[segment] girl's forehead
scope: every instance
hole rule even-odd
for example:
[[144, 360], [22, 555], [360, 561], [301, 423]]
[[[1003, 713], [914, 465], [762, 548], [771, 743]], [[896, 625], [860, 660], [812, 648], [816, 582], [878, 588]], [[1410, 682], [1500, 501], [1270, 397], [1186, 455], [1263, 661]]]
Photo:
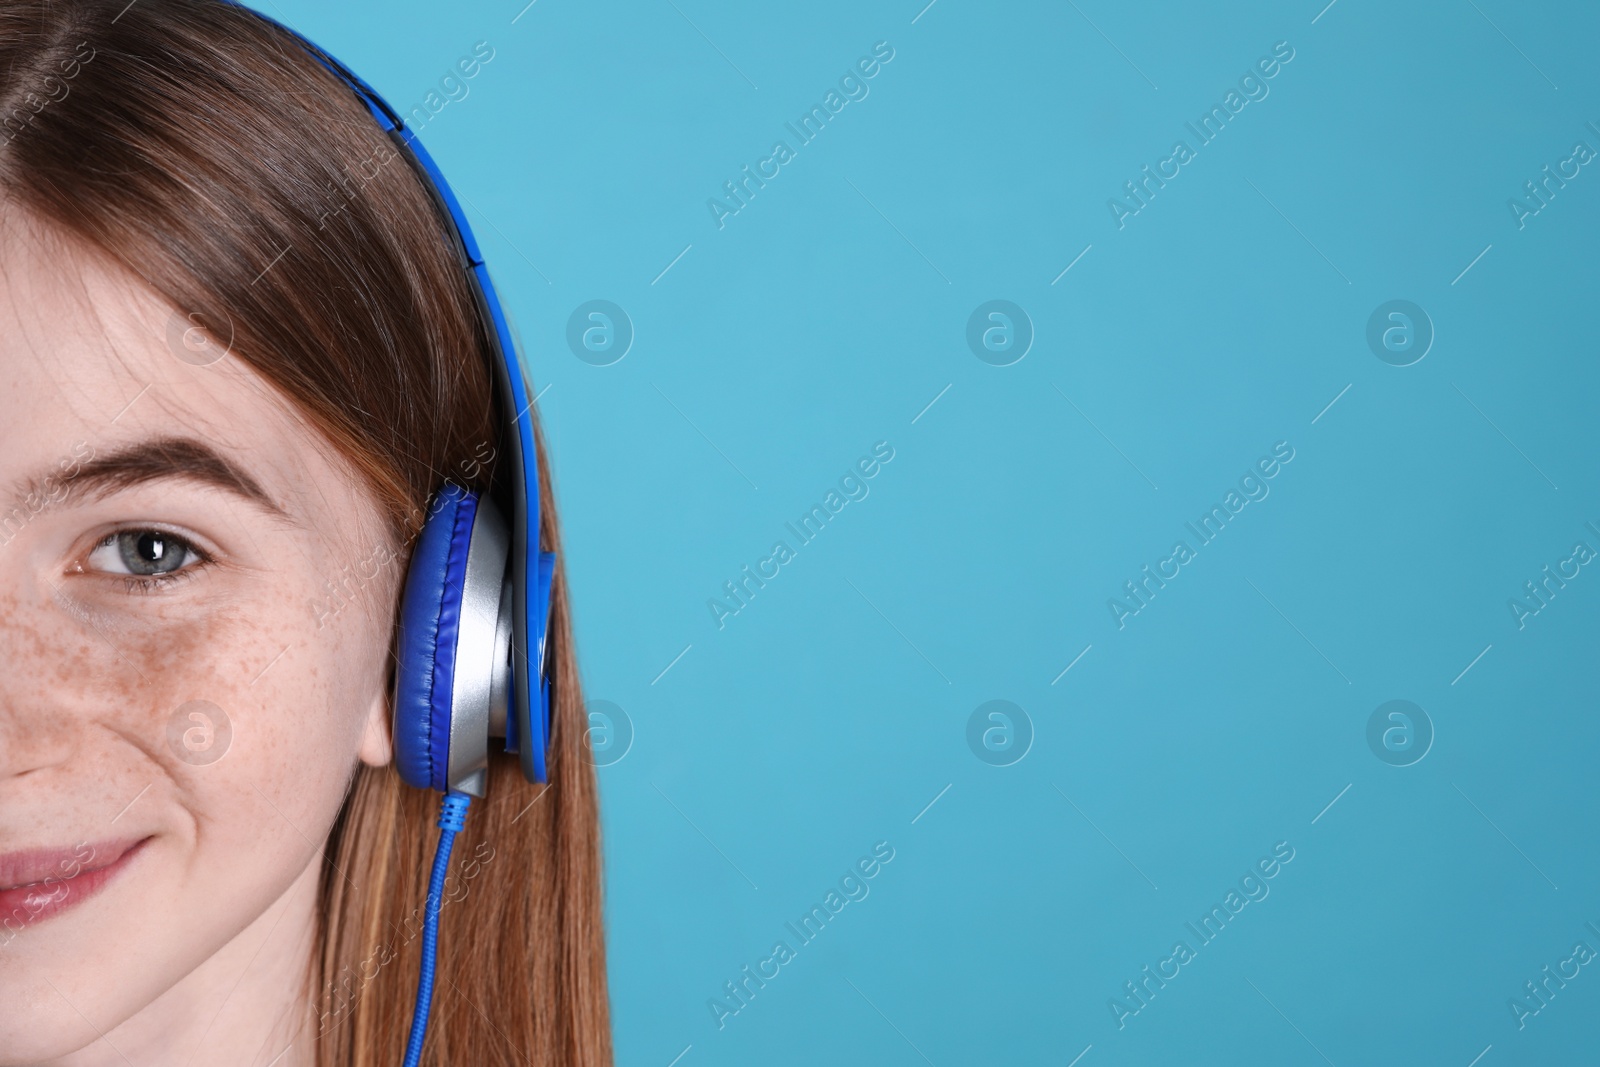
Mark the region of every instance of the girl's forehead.
[[190, 460], [212, 453], [211, 468], [240, 472], [301, 525], [370, 540], [379, 525], [376, 502], [350, 466], [283, 395], [236, 352], [196, 345], [187, 320], [131, 273], [77, 245], [13, 221], [0, 227], [0, 489], [52, 476], [62, 457], [89, 451], [99, 455], [133, 452], [140, 444], [182, 442], [184, 447], [156, 452]]

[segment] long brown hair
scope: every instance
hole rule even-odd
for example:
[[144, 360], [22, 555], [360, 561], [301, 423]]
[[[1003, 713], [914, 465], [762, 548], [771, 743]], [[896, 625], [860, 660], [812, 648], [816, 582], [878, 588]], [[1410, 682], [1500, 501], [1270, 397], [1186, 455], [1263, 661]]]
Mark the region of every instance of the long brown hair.
[[[498, 442], [485, 334], [437, 211], [419, 180], [353, 94], [280, 29], [243, 8], [211, 0], [0, 0], [0, 194], [142, 278], [174, 308], [180, 331], [198, 325], [285, 394], [365, 480], [386, 511], [394, 544], [410, 546], [430, 495], [447, 479], [486, 491]], [[441, 953], [425, 1064], [611, 1064], [603, 943], [597, 797], [586, 742], [566, 583], [557, 569], [549, 639], [555, 704], [549, 786], [523, 782], [514, 756], [492, 755], [487, 797], [475, 804], [460, 836], [440, 918]], [[308, 974], [308, 1013], [319, 1032], [318, 1067], [370, 1067], [402, 1058], [420, 959], [419, 930], [434, 840], [437, 797], [402, 785], [392, 770], [360, 766], [328, 839], [320, 893], [321, 952]], [[542, 548], [559, 551], [556, 515], [541, 436]]]

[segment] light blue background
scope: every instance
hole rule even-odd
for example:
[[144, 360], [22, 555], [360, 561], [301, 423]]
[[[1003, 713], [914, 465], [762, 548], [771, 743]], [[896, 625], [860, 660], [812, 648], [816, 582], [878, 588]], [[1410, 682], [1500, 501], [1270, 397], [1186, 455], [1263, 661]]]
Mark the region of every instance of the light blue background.
[[[1538, 1064], [1592, 1060], [1600, 968], [1585, 967], [1520, 1029], [1508, 1002], [1600, 925], [1595, 776], [1600, 576], [1587, 567], [1520, 630], [1506, 602], [1600, 525], [1593, 304], [1600, 168], [1587, 166], [1519, 231], [1506, 202], [1600, 123], [1594, 7], [1465, 0], [1439, 4], [976, 4], [970, 0], [752, 5], [710, 1], [348, 4], [262, 3], [330, 49], [405, 111], [481, 39], [496, 55], [422, 134], [467, 207], [524, 341], [552, 454], [588, 693], [623, 707], [637, 735], [625, 758], [602, 768], [611, 982], [619, 1064], [691, 1067], [752, 1064]], [[1120, 631], [1106, 604], [1280, 440], [1296, 450], [1269, 487]], [[706, 606], [880, 440], [895, 459], [722, 630]], [[1280, 840], [1296, 854], [1217, 939], [1120, 1029], [1108, 1002], [1169, 948]], [[879, 840], [896, 850], [869, 887], [719, 1030], [707, 1003], [757, 960]], [[1295, 58], [1121, 230], [1106, 201], [1157, 160], [1279, 40]], [[706, 206], [880, 41], [895, 58], [721, 230]], [[1426, 359], [1401, 369], [1378, 360], [1364, 339], [1372, 310], [1397, 297], [1423, 306], [1438, 332]], [[967, 316], [991, 298], [1024, 307], [1037, 336], [1020, 363], [995, 368], [966, 347]], [[1422, 705], [1437, 737], [1415, 766], [1388, 766], [1367, 746], [1367, 717], [1391, 698]], [[596, 368], [567, 348], [567, 317], [592, 298], [624, 307], [637, 335], [621, 362]], [[995, 768], [968, 749], [967, 718], [991, 698], [1023, 707], [1036, 735], [1020, 763]]]

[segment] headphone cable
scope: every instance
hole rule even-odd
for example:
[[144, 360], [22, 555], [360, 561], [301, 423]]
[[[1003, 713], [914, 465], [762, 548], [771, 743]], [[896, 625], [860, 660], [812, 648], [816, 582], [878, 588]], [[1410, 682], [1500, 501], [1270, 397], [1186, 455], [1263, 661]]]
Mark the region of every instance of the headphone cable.
[[438, 822], [440, 838], [431, 875], [425, 908], [421, 967], [410, 1035], [404, 1063], [405, 1067], [418, 1067], [429, 1020], [435, 973], [438, 930], [438, 921], [454, 838], [462, 828], [471, 797], [466, 793], [451, 791], [443, 798]]

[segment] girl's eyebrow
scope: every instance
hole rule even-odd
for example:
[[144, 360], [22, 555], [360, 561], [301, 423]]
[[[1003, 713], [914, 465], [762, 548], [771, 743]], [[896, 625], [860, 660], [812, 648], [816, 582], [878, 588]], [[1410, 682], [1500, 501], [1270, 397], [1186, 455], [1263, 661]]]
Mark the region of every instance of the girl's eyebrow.
[[168, 479], [190, 480], [228, 491], [255, 504], [281, 520], [294, 521], [251, 476], [206, 443], [189, 437], [164, 436], [130, 445], [80, 461], [64, 461], [56, 471], [24, 480], [18, 494], [23, 500], [40, 501], [37, 512], [61, 506], [78, 496], [94, 499], [143, 484]]

